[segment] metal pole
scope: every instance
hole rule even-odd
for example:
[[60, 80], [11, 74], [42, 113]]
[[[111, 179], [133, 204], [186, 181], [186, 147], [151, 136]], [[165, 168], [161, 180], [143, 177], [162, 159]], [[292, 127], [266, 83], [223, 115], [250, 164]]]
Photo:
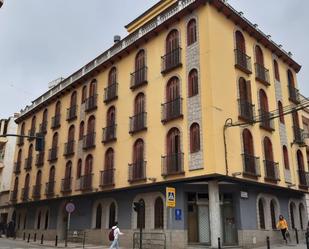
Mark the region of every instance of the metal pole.
[[267, 249], [270, 249], [270, 239], [268, 235], [266, 240], [267, 244]]
[[85, 248], [85, 242], [86, 232], [84, 232], [83, 239], [83, 248]]
[[219, 236], [218, 241], [218, 249], [221, 249], [221, 240]]
[[25, 240], [26, 235], [24, 231], [23, 236], [23, 240]]
[[307, 249], [309, 249], [309, 232], [306, 232], [305, 236], [306, 238], [306, 243]]
[[44, 237], [43, 233], [41, 236], [41, 240], [40, 244], [43, 244]]
[[141, 223], [142, 219], [141, 214], [139, 215], [139, 219], [140, 233], [140, 249], [142, 249], [142, 221]]
[[30, 239], [30, 232], [28, 235], [27, 243], [29, 243]]
[[58, 243], [58, 236], [56, 234], [55, 243], [55, 247], [57, 247]]
[[36, 242], [36, 238], [37, 234], [35, 232], [34, 235], [33, 241]]
[[300, 244], [299, 243], [298, 231], [296, 227], [295, 229], [295, 234], [296, 240], [296, 244]]
[[68, 234], [70, 226], [70, 217], [71, 213], [68, 213], [68, 219], [66, 233], [65, 243], [65, 247], [67, 247], [68, 238]]

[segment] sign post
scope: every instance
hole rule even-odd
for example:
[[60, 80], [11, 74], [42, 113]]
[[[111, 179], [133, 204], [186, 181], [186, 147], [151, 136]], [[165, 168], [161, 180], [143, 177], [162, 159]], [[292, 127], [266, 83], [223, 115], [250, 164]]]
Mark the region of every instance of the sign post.
[[66, 232], [65, 247], [67, 247], [68, 233], [69, 233], [70, 225], [70, 219], [71, 213], [73, 213], [75, 209], [75, 205], [71, 202], [68, 202], [65, 207], [66, 211], [67, 211], [68, 215], [67, 227]]
[[176, 189], [171, 187], [166, 187], [166, 207], [169, 208], [169, 229], [171, 229], [172, 221], [172, 208], [175, 208], [176, 206]]

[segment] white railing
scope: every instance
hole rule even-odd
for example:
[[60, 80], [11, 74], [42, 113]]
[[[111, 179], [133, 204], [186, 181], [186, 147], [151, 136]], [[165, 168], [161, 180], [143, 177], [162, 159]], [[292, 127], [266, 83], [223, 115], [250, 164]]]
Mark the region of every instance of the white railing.
[[69, 85], [76, 81], [82, 77], [90, 71], [94, 69], [111, 58], [111, 57], [125, 49], [133, 43], [150, 32], [157, 27], [196, 1], [197, 0], [178, 0], [178, 4], [160, 14], [159, 16], [149, 23], [143, 26], [136, 31], [129, 35], [121, 41], [108, 50], [79, 70], [70, 76], [48, 91], [43, 95], [34, 101], [31, 106], [26, 106], [21, 112], [20, 118], [21, 117], [40, 104], [47, 100], [61, 91]]

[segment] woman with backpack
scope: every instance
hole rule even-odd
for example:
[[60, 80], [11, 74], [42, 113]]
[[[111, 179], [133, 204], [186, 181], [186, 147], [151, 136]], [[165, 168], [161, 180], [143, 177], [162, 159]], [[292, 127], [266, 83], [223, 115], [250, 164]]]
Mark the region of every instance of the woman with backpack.
[[115, 222], [114, 227], [113, 225], [112, 229], [109, 234], [109, 240], [113, 242], [112, 243], [110, 247], [110, 249], [117, 248], [115, 249], [119, 249], [119, 235], [123, 235], [123, 233], [121, 233], [119, 228], [118, 227], [118, 222]]

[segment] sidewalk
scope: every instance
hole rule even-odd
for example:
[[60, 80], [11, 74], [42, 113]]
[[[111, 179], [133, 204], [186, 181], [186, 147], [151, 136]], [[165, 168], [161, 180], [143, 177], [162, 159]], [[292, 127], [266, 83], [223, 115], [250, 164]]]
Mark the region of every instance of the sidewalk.
[[[307, 246], [304, 244], [300, 244], [298, 245], [294, 244], [290, 244], [286, 245], [282, 244], [283, 245], [270, 245], [270, 249], [307, 249]], [[266, 245], [265, 247], [255, 248], [258, 249], [263, 249], [267, 248]]]

